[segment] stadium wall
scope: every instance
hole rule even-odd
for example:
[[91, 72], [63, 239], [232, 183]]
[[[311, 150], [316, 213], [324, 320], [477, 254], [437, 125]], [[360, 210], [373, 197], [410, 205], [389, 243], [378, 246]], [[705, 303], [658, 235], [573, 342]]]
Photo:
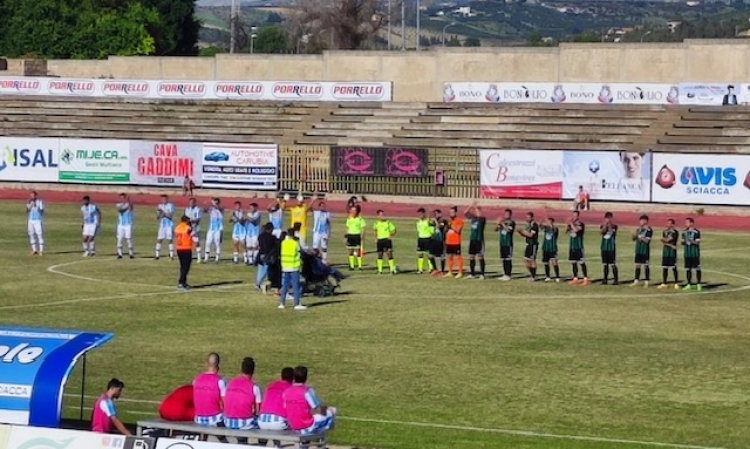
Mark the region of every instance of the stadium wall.
[[136, 79], [207, 80], [390, 81], [394, 82], [394, 102], [441, 101], [444, 82], [506, 82], [631, 83], [734, 82], [750, 80], [750, 40], [731, 40], [687, 40], [683, 43], [637, 44], [608, 43], [598, 44], [563, 44], [552, 48], [501, 47], [466, 49], [440, 48], [420, 53], [410, 52], [326, 52], [321, 55], [220, 55], [202, 58], [160, 57], [114, 57], [98, 61], [50, 60], [47, 67], [50, 75], [65, 77]]

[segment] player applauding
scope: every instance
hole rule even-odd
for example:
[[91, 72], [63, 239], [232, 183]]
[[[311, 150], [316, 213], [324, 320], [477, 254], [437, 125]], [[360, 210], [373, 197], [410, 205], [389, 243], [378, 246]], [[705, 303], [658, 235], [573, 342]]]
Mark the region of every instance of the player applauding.
[[619, 277], [618, 268], [616, 264], [616, 237], [618, 226], [612, 222], [613, 216], [612, 212], [606, 212], [604, 218], [604, 223], [600, 225], [601, 241], [601, 256], [603, 267], [603, 277], [602, 284], [607, 286], [610, 270], [611, 269], [613, 276], [613, 285], [618, 285], [619, 281]]
[[27, 228], [32, 252], [32, 255], [38, 255], [42, 256], [44, 251], [44, 231], [43, 226], [44, 204], [38, 196], [37, 191], [31, 191], [30, 198], [26, 205], [28, 216], [28, 224]]
[[526, 219], [527, 224], [524, 229], [518, 229], [519, 234], [525, 237], [526, 245], [524, 256], [525, 264], [530, 274], [529, 282], [535, 282], [537, 270], [536, 260], [538, 249], [538, 243], [539, 225], [535, 222], [533, 212], [527, 212]]
[[[485, 279], [485, 275], [486, 265], [484, 257], [485, 237], [486, 217], [483, 216], [481, 207], [477, 206], [475, 201], [465, 212], [464, 216], [470, 220], [469, 252], [470, 270], [469, 278]], [[476, 262], [478, 259], [480, 266], [480, 271], [478, 275], [476, 272]]]
[[512, 274], [513, 237], [516, 228], [516, 224], [512, 217], [512, 209], [505, 209], [503, 218], [498, 220], [495, 231], [499, 231], [500, 258], [502, 263], [503, 274], [498, 280], [506, 281], [510, 281]]
[[645, 275], [644, 286], [648, 287], [650, 280], [650, 267], [649, 263], [650, 255], [650, 245], [653, 235], [653, 229], [648, 225], [649, 219], [647, 215], [640, 215], [640, 227], [634, 232], [632, 237], [635, 242], [635, 277], [632, 286], [635, 286], [639, 284], [642, 268], [645, 270]]
[[174, 220], [173, 218], [175, 209], [173, 204], [169, 201], [169, 197], [166, 195], [161, 195], [162, 203], [157, 206], [157, 219], [159, 226], [156, 245], [155, 248], [155, 259], [159, 261], [162, 244], [163, 241], [168, 241], [169, 247], [169, 255], [170, 259], [174, 259], [175, 254], [174, 250], [173, 237]]
[[86, 257], [95, 255], [95, 238], [98, 232], [101, 221], [101, 213], [99, 207], [90, 202], [90, 197], [87, 195], [83, 197], [81, 209], [82, 217], [82, 236], [83, 256]]
[[246, 244], [247, 231], [245, 222], [246, 220], [245, 213], [242, 209], [242, 205], [240, 201], [235, 201], [234, 206], [235, 208], [230, 219], [230, 223], [232, 226], [232, 237], [233, 253], [232, 260], [234, 264], [238, 264], [240, 253], [247, 253]]
[[702, 291], [702, 274], [700, 258], [701, 232], [695, 226], [693, 218], [686, 218], [686, 228], [682, 233], [682, 243], [684, 251], [684, 261], [686, 272], [687, 283], [682, 290], [691, 290], [693, 286], [693, 275], [695, 272], [695, 278], [696, 282], [695, 286], [698, 291]]
[[461, 247], [462, 239], [461, 234], [464, 224], [463, 219], [457, 215], [457, 207], [453, 206], [450, 210], [449, 215], [449, 227], [447, 231], [445, 243], [446, 243], [446, 250], [448, 261], [448, 270], [443, 277], [449, 277], [453, 276], [453, 272], [454, 262], [457, 262], [457, 271], [454, 277], [458, 279], [463, 277], [463, 259], [461, 253]]
[[[569, 260], [572, 265], [573, 278], [570, 282], [570, 285], [579, 285], [586, 286], [590, 284], [587, 271], [587, 266], [585, 262], [584, 245], [585, 224], [580, 219], [580, 214], [577, 210], [572, 213], [572, 219], [566, 223], [566, 232], [569, 236]], [[583, 278], [579, 280], [579, 268]]]
[[553, 280], [550, 276], [550, 265], [554, 269], [554, 281], [560, 283], [560, 274], [558, 262], [558, 244], [559, 230], [555, 223], [555, 219], [549, 216], [541, 226], [541, 232], [543, 233], [542, 254], [543, 252], [542, 259], [544, 265], [545, 275], [545, 282], [550, 282]]
[[669, 271], [672, 268], [674, 280], [674, 288], [679, 290], [679, 285], [677, 263], [677, 248], [679, 233], [675, 227], [675, 223], [674, 219], [668, 219], [667, 222], [668, 227], [663, 231], [661, 241], [663, 246], [662, 253], [662, 284], [658, 286], [659, 289], [663, 289], [667, 288], [667, 283]]
[[119, 201], [116, 205], [116, 209], [118, 213], [118, 219], [116, 231], [116, 238], [117, 242], [116, 247], [118, 260], [123, 258], [123, 240], [127, 240], [129, 258], [134, 259], [134, 252], [132, 235], [133, 219], [133, 206], [129, 198], [124, 192], [119, 195]]

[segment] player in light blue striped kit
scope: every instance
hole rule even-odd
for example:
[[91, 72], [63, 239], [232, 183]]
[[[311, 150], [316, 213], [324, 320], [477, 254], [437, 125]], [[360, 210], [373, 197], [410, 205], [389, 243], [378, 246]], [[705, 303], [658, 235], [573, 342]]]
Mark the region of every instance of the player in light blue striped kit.
[[246, 228], [246, 238], [245, 247], [246, 245], [245, 262], [248, 265], [255, 265], [258, 256], [259, 246], [258, 238], [260, 233], [261, 215], [257, 203], [250, 203], [250, 209], [247, 213], [245, 222]]
[[321, 200], [314, 209], [313, 214], [313, 231], [312, 248], [319, 251], [323, 260], [327, 260], [328, 243], [330, 238], [332, 217], [330, 212], [327, 209], [326, 202]]
[[273, 226], [273, 234], [277, 239], [280, 238], [283, 228], [283, 217], [285, 202], [277, 197], [274, 202], [268, 207], [268, 215], [269, 221]]
[[205, 243], [205, 247], [204, 262], [209, 262], [211, 247], [215, 247], [215, 262], [219, 262], [220, 258], [222, 238], [223, 231], [224, 209], [221, 207], [219, 198], [211, 198], [212, 205], [205, 210], [209, 220]]
[[246, 237], [245, 214], [242, 209], [242, 205], [240, 201], [236, 201], [234, 204], [235, 208], [230, 219], [232, 226], [233, 264], [239, 263], [239, 257], [240, 251], [244, 252]]
[[134, 254], [132, 234], [133, 220], [133, 206], [129, 198], [125, 193], [121, 193], [119, 196], [120, 201], [115, 205], [118, 213], [118, 219], [116, 235], [117, 239], [117, 258], [122, 260], [123, 254], [123, 240], [127, 240], [129, 258], [134, 260]]
[[162, 203], [157, 206], [157, 218], [159, 225], [155, 250], [155, 259], [159, 261], [162, 242], [166, 240], [169, 244], [169, 256], [173, 261], [175, 254], [173, 241], [174, 215], [175, 207], [169, 200], [168, 195], [161, 195]]
[[28, 215], [28, 232], [32, 253], [32, 255], [38, 255], [42, 256], [44, 251], [44, 230], [43, 228], [44, 204], [36, 191], [32, 191], [30, 195], [30, 200], [28, 201], [26, 206]]
[[185, 214], [190, 220], [193, 236], [193, 240], [196, 245], [196, 263], [200, 263], [201, 259], [200, 232], [200, 222], [203, 214], [203, 210], [197, 206], [197, 202], [195, 198], [190, 198], [189, 205], [185, 210]]
[[99, 226], [101, 222], [101, 212], [97, 205], [90, 203], [90, 197], [87, 195], [82, 198], [83, 203], [81, 207], [82, 219], [82, 237], [83, 257], [91, 256], [95, 256], [95, 238], [99, 230]]

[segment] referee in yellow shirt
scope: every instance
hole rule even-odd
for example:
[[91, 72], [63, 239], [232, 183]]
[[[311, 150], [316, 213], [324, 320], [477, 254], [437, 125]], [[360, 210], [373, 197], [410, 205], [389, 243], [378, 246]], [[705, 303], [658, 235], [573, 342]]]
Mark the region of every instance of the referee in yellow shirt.
[[346, 221], [346, 244], [349, 257], [349, 269], [354, 270], [356, 260], [359, 270], [362, 270], [363, 260], [362, 261], [363, 254], [362, 253], [363, 237], [366, 224], [365, 220], [361, 217], [359, 208], [355, 206], [350, 209], [350, 214]]
[[388, 263], [391, 274], [395, 275], [397, 273], [396, 268], [395, 261], [393, 257], [393, 248], [392, 239], [396, 232], [396, 227], [390, 220], [385, 217], [383, 209], [377, 211], [378, 220], [373, 224], [373, 228], [377, 241], [377, 266], [378, 274], [383, 274], [383, 258], [384, 252], [388, 257]]
[[[417, 235], [417, 262], [418, 274], [422, 274], [424, 271], [424, 266], [425, 258], [429, 256], [432, 240], [435, 230], [432, 221], [427, 215], [425, 208], [419, 208], [417, 212], [421, 215], [420, 216], [416, 223]], [[428, 261], [428, 271], [435, 270]]]

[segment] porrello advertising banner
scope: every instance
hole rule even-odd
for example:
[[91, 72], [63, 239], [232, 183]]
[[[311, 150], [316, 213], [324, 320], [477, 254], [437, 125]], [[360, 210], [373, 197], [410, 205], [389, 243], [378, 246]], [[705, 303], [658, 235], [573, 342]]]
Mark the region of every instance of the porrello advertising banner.
[[0, 95], [30, 95], [88, 97], [117, 97], [155, 99], [232, 100], [287, 100], [321, 102], [362, 102], [366, 101], [385, 102], [393, 101], [392, 82], [318, 82], [296, 81], [206, 81], [202, 80], [184, 81], [162, 80], [124, 80], [11, 77], [0, 77]]
[[551, 150], [538, 151], [526, 150], [480, 150], [480, 195], [484, 198], [511, 198], [558, 199], [562, 198], [563, 174], [563, 151]]
[[333, 147], [331, 161], [333, 174], [340, 176], [376, 176], [399, 177], [424, 177], [428, 175], [428, 153], [426, 149], [401, 148], [371, 148], [349, 147]]
[[278, 146], [274, 144], [242, 144], [220, 143], [204, 143], [202, 153], [202, 184], [207, 187], [217, 187], [237, 189], [264, 190], [277, 190], [278, 180]]
[[581, 185], [588, 192], [592, 200], [610, 200], [640, 202], [648, 202], [650, 198], [651, 153], [628, 152], [624, 151], [616, 152], [594, 151], [565, 151], [563, 158], [563, 198], [568, 199], [575, 198]]
[[496, 103], [544, 103], [597, 104], [644, 104], [667, 105], [679, 103], [679, 86], [670, 84], [652, 84], [648, 83], [636, 84], [613, 83], [609, 84], [595, 83], [527, 83], [509, 82], [487, 83], [445, 83], [443, 91], [443, 102]]
[[685, 154], [655, 153], [654, 158], [654, 173], [652, 183], [653, 201], [665, 203], [727, 205], [750, 205], [750, 156], [744, 155], [691, 154], [687, 157]]
[[202, 153], [203, 143], [185, 142], [130, 141], [130, 183], [136, 185], [149, 185], [181, 187], [185, 176], [189, 176], [196, 185], [200, 185], [201, 181], [203, 162]]

